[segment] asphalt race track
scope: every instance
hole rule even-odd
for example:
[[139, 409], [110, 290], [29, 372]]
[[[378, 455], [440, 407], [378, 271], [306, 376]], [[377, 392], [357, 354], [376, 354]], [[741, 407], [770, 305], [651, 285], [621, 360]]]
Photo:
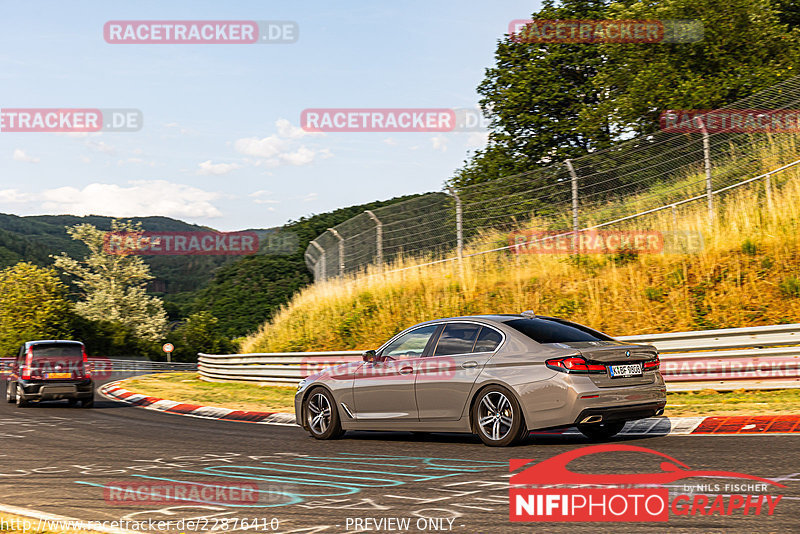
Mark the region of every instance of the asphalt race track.
[[[795, 532], [800, 530], [800, 435], [785, 435], [633, 437], [612, 441], [654, 449], [699, 470], [732, 471], [778, 480], [787, 488], [767, 490], [770, 495], [783, 495], [771, 515], [759, 514], [672, 516], [667, 523], [509, 523], [509, 459], [528, 459], [540, 461], [590, 444], [577, 436], [534, 436], [521, 446], [503, 449], [486, 448], [474, 437], [450, 434], [414, 435], [407, 433], [348, 433], [341, 441], [315, 442], [301, 428], [199, 419], [139, 409], [98, 397], [94, 409], [71, 408], [58, 403], [20, 409], [4, 403], [0, 408], [0, 504], [90, 521], [126, 521], [131, 522], [151, 520], [149, 531], [200, 532], [264, 531], [289, 533], [338, 532], [555, 532], [636, 532], [674, 528], [683, 531]], [[131, 483], [194, 482], [207, 485], [219, 481], [258, 484], [257, 502], [238, 504], [213, 500], [203, 504], [139, 502], [114, 497], [108, 488], [119, 488]], [[637, 452], [617, 452], [576, 459], [569, 468], [580, 473], [661, 473], [659, 457]], [[688, 491], [685, 485], [718, 484], [740, 480], [695, 478], [672, 483], [669, 498]], [[168, 528], [153, 527], [159, 521], [171, 521]]]

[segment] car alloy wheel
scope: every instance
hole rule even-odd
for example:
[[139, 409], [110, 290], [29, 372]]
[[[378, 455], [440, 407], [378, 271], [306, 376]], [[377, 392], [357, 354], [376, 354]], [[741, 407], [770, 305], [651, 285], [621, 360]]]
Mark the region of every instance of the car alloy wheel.
[[518, 441], [523, 435], [524, 423], [520, 409], [513, 395], [504, 388], [497, 386], [491, 386], [481, 393], [473, 408], [473, 420], [479, 436], [486, 446], [506, 446]]
[[338, 414], [332, 396], [324, 389], [319, 388], [310, 392], [305, 402], [305, 407], [306, 423], [309, 431], [312, 436], [317, 439], [335, 439], [343, 434]]
[[22, 387], [17, 383], [15, 398], [16, 406], [19, 407], [24, 407], [28, 405], [27, 401], [24, 397], [24, 393]]

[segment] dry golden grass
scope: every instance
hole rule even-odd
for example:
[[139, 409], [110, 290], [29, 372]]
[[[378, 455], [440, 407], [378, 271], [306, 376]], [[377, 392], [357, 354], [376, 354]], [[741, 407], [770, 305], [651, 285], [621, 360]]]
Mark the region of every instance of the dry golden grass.
[[[597, 254], [580, 256], [580, 260], [564, 255], [494, 253], [399, 271], [395, 270], [422, 264], [424, 260], [399, 258], [384, 274], [375, 270], [318, 283], [299, 292], [287, 306], [257, 332], [244, 340], [241, 349], [246, 352], [334, 350], [374, 348], [397, 332], [420, 321], [442, 317], [486, 313], [516, 313], [530, 308], [540, 314], [564, 317], [616, 335], [719, 328], [798, 322], [800, 315], [800, 235], [800, 169], [793, 168], [772, 177], [772, 194], [767, 199], [763, 179], [715, 198], [717, 215], [710, 223], [704, 200], [681, 206], [674, 215], [669, 209], [612, 228], [700, 232], [705, 242], [702, 252], [694, 254], [646, 254], [625, 258]], [[766, 150], [761, 168], [773, 169], [798, 157], [792, 140], [788, 156], [784, 145], [780, 162]], [[489, 243], [507, 242], [507, 234], [488, 233], [470, 245], [473, 250], [485, 250]]]

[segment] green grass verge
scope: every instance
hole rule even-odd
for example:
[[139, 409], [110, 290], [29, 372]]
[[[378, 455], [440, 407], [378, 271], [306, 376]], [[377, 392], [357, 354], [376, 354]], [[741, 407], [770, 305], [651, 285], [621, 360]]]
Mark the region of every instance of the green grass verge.
[[201, 381], [197, 373], [189, 372], [176, 372], [146, 375], [125, 380], [120, 387], [149, 396], [185, 403], [228, 408], [239, 410], [274, 412], [294, 412], [293, 401], [296, 387], [259, 386], [255, 384], [241, 383], [219, 383]]
[[[122, 387], [141, 394], [186, 403], [222, 407], [242, 410], [276, 412], [292, 412], [295, 387], [261, 386], [243, 383], [212, 383], [201, 381], [196, 373], [181, 372], [147, 375], [123, 381]], [[783, 390], [742, 390], [722, 392], [707, 390], [696, 392], [668, 393], [666, 415], [674, 417], [687, 416], [761, 415], [768, 414], [800, 414], [800, 389]]]

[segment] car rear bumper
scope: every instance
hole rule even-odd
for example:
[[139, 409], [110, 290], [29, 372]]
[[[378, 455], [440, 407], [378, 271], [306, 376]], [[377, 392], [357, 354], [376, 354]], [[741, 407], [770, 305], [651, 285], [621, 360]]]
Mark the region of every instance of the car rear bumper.
[[27, 380], [29, 381], [18, 381], [23, 391], [23, 397], [26, 401], [70, 399], [82, 399], [93, 398], [94, 392], [94, 386], [92, 380], [68, 381], [47, 381]]
[[590, 415], [602, 415], [604, 420], [633, 420], [654, 416], [666, 406], [666, 387], [660, 374], [651, 375], [652, 383], [617, 387], [599, 387], [587, 376], [577, 376], [560, 374], [547, 381], [539, 382], [528, 388], [517, 387], [517, 391], [523, 390], [525, 394], [521, 395], [522, 405], [529, 430], [567, 426], [579, 423]]
[[588, 423], [601, 423], [634, 420], [657, 416], [663, 414], [666, 401], [661, 402], [653, 402], [649, 403], [624, 406], [601, 407], [584, 409], [578, 416], [573, 424]]

